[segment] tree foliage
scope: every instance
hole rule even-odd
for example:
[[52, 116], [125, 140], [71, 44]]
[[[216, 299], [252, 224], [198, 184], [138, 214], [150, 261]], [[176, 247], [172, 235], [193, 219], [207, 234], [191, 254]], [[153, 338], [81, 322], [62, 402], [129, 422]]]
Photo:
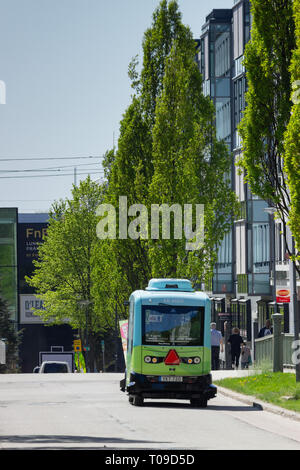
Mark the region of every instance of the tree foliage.
[[290, 207], [290, 195], [284, 165], [284, 137], [291, 111], [291, 75], [290, 68], [292, 52], [295, 47], [295, 29], [292, 0], [251, 0], [251, 12], [253, 19], [251, 33], [251, 39], [245, 47], [245, 63], [248, 88], [246, 95], [246, 108], [239, 129], [242, 139], [242, 155], [239, 163], [246, 173], [246, 180], [250, 185], [252, 192], [276, 207], [277, 213], [283, 222], [283, 230], [286, 238], [285, 224], [289, 217]]
[[[68, 317], [72, 326], [84, 330], [87, 322], [89, 331], [114, 330], [118, 318], [124, 318], [127, 314], [124, 302], [133, 290], [145, 287], [152, 276], [164, 276], [183, 275], [197, 280], [212, 269], [218, 245], [231, 225], [231, 219], [236, 207], [234, 194], [231, 190], [228, 175], [230, 170], [231, 158], [224, 143], [217, 141], [214, 126], [214, 109], [209, 98], [205, 98], [202, 93], [202, 79], [195, 62], [196, 46], [189, 28], [183, 25], [177, 2], [163, 0], [153, 14], [153, 23], [144, 34], [142, 70], [138, 73], [136, 57], [131, 63], [129, 69], [134, 95], [121, 120], [118, 146], [106, 153], [103, 164], [106, 182], [100, 187], [88, 179], [77, 188], [73, 188], [72, 199], [56, 203], [52, 208], [47, 239], [39, 250], [39, 257], [34, 274], [28, 281], [44, 301], [45, 309], [38, 312], [45, 320], [62, 322]], [[143, 236], [137, 218], [138, 213], [128, 216], [129, 227], [133, 222], [136, 237], [120, 236], [119, 203], [122, 196], [127, 198], [127, 207], [142, 203], [150, 216], [152, 204], [205, 204], [205, 242], [203, 251], [189, 255], [185, 248], [186, 239], [154, 240]], [[116, 237], [111, 238], [108, 231], [104, 239], [97, 239], [96, 228], [104, 217], [97, 209], [100, 204], [107, 204], [116, 209]], [[85, 313], [78, 305], [78, 300], [91, 300], [92, 304]]]
[[[72, 192], [72, 198], [55, 202], [52, 206], [49, 216], [49, 222], [46, 238], [39, 248], [39, 259], [34, 262], [36, 268], [31, 278], [27, 277], [26, 280], [30, 286], [34, 287], [37, 296], [43, 300], [45, 309], [35, 310], [35, 314], [40, 315], [44, 321], [50, 324], [59, 324], [66, 323], [66, 319], [74, 329], [78, 328], [83, 339], [87, 331], [90, 336], [92, 332], [96, 333], [101, 330], [102, 324], [100, 316], [94, 307], [92, 291], [93, 281], [93, 260], [94, 246], [98, 241], [96, 233], [97, 218], [96, 210], [103, 197], [103, 188], [89, 178], [80, 182], [78, 187], [74, 186]], [[87, 301], [92, 303], [85, 306], [80, 304], [79, 301]]]
[[[201, 253], [188, 256], [183, 235], [180, 240], [174, 239], [172, 227], [170, 240], [152, 240], [150, 227], [148, 225], [148, 237], [139, 236], [136, 240], [128, 239], [110, 240], [110, 260], [115, 257], [114, 265], [120, 268], [118, 275], [122, 277], [122, 285], [130, 292], [138, 288], [144, 288], [150, 277], [185, 275], [195, 279], [210, 271], [214, 262], [218, 244], [231, 225], [231, 217], [236, 209], [235, 200], [227, 176], [230, 169], [230, 157], [224, 144], [217, 141], [213, 124], [214, 110], [211, 100], [202, 95], [202, 78], [195, 62], [196, 46], [189, 28], [183, 25], [177, 2], [163, 0], [153, 14], [152, 26], [144, 33], [142, 71], [137, 71], [138, 59], [134, 58], [129, 67], [129, 74], [135, 94], [121, 121], [118, 147], [109, 166], [108, 183], [105, 201], [113, 205], [118, 211], [119, 196], [127, 196], [128, 206], [139, 203], [146, 207], [149, 219], [153, 204], [188, 204], [205, 204], [205, 246]], [[129, 217], [129, 222], [133, 221], [134, 217]]]
[[296, 29], [296, 46], [293, 52], [290, 70], [291, 70], [292, 98], [293, 105], [291, 111], [291, 115], [285, 136], [284, 168], [288, 177], [288, 184], [290, 192], [291, 206], [289, 216], [289, 222], [292, 233], [294, 237], [296, 248], [300, 254], [300, 0], [294, 0], [294, 14]]
[[6, 349], [6, 365], [0, 364], [0, 373], [13, 373], [18, 372], [19, 365], [18, 362], [18, 348], [22, 338], [22, 330], [18, 332], [16, 331], [14, 323], [10, 320], [10, 314], [7, 302], [1, 297], [1, 291], [0, 293], [0, 339], [5, 339]]
[[[179, 204], [183, 210], [185, 204], [192, 204], [195, 211], [196, 204], [204, 206], [204, 234], [203, 245], [199, 250], [186, 251], [187, 236], [175, 239], [173, 230], [169, 241], [150, 241], [152, 267], [155, 276], [161, 273], [166, 276], [186, 276], [195, 280], [207, 280], [211, 275], [213, 266], [216, 260], [216, 249], [231, 226], [235, 207], [235, 197], [230, 188], [228, 173], [230, 169], [230, 156], [224, 143], [217, 141], [214, 124], [214, 110], [211, 100], [202, 94], [202, 79], [194, 59], [195, 53], [195, 45], [190, 35], [182, 45], [178, 40], [174, 40], [169, 56], [166, 60], [162, 91], [157, 100], [155, 122], [153, 129], [153, 157], [154, 171], [148, 199], [153, 203]], [[197, 222], [193, 213], [193, 229]]]

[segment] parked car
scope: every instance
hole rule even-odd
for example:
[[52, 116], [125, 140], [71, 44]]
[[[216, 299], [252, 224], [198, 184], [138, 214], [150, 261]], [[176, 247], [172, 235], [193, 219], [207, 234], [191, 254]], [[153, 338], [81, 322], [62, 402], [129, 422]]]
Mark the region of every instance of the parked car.
[[39, 373], [70, 373], [71, 371], [68, 363], [67, 362], [55, 361], [44, 361], [41, 365], [39, 371]]
[[41, 367], [37, 366], [35, 368], [34, 366], [33, 373], [39, 373], [40, 368]]

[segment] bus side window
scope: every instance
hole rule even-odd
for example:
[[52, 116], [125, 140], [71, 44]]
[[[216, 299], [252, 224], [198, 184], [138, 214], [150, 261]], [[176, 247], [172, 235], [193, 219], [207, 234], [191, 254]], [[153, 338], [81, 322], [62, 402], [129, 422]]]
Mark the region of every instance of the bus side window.
[[127, 349], [130, 354], [132, 352], [133, 342], [133, 333], [134, 315], [134, 301], [131, 301], [130, 304], [129, 322], [128, 329], [128, 340]]

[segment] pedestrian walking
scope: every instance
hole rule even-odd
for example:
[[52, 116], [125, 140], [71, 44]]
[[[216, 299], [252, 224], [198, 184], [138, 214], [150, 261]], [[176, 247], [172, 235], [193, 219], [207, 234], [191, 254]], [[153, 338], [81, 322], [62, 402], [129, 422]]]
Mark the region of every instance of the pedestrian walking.
[[273, 330], [271, 326], [271, 322], [270, 319], [267, 319], [263, 328], [261, 328], [258, 334], [258, 338], [260, 338], [269, 335], [273, 333]]
[[220, 358], [219, 360], [220, 352], [220, 348], [222, 353], [223, 351], [223, 341], [221, 332], [216, 329], [216, 323], [212, 322], [210, 326], [211, 326], [211, 358], [212, 370], [219, 370], [220, 366]]
[[235, 366], [237, 370], [238, 369], [240, 356], [241, 352], [241, 346], [244, 342], [242, 337], [240, 336], [240, 332], [239, 328], [235, 327], [234, 329], [233, 327], [232, 333], [229, 338], [228, 341], [231, 347], [231, 360], [233, 368]]

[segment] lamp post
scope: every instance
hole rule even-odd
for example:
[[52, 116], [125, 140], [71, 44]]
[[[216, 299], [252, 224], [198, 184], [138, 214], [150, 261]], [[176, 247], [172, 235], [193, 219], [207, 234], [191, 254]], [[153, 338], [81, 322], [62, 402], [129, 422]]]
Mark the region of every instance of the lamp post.
[[[270, 232], [270, 263], [271, 271], [270, 282], [272, 279], [272, 296], [274, 303], [275, 306], [276, 304], [276, 266], [275, 243], [275, 224], [274, 215], [276, 211], [276, 207], [266, 207], [263, 211], [269, 214]], [[276, 313], [276, 310], [273, 312]]]

